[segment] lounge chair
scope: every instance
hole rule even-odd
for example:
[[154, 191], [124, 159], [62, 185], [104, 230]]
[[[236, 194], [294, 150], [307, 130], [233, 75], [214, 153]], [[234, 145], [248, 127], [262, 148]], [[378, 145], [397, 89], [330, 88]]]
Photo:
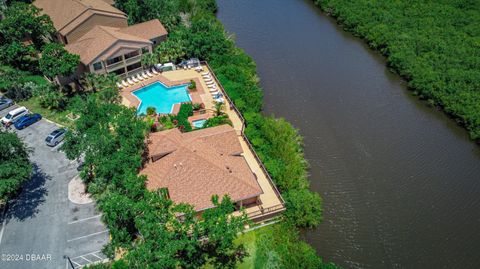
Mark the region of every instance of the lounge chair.
[[196, 66], [198, 67], [195, 67], [195, 69], [198, 73], [199, 72], [203, 71], [203, 68], [200, 66]]
[[208, 91], [213, 92], [219, 90], [215, 87], [212, 87], [208, 89], [210, 90]]
[[221, 97], [219, 98], [214, 98], [214, 102], [215, 101], [218, 103], [224, 103], [224, 99]]
[[213, 78], [209, 75], [202, 75], [203, 78]]
[[218, 89], [217, 91], [210, 92], [213, 98], [215, 98], [215, 95], [216, 97], [219, 93]]
[[139, 81], [143, 81], [144, 79], [140, 73], [138, 73], [136, 77]]
[[127, 78], [127, 81], [130, 85], [134, 85], [136, 82], [130, 78]]
[[207, 83], [213, 82], [213, 80], [211, 79], [205, 79], [203, 80]]
[[144, 79], [148, 79], [149, 77], [145, 74], [147, 73], [143, 72], [139, 75]]
[[207, 71], [208, 72], [202, 72], [201, 75], [207, 75], [211, 74]]
[[213, 87], [215, 90], [216, 86], [215, 84], [207, 84], [207, 87], [212, 89]]
[[207, 86], [215, 85], [215, 82], [211, 81], [207, 82], [206, 83]]
[[116, 84], [118, 88], [122, 89], [124, 86], [118, 82]]
[[124, 80], [123, 79], [121, 83], [124, 87], [128, 87], [130, 85]]
[[147, 69], [146, 74], [148, 77], [153, 77], [154, 76], [151, 72], [150, 74], [150, 70], [149, 72]]
[[139, 81], [136, 77], [132, 77], [132, 81], [133, 79], [134, 83], [138, 83], [140, 80]]
[[158, 75], [159, 74], [157, 70], [153, 67], [152, 69], [152, 73], [156, 75]]

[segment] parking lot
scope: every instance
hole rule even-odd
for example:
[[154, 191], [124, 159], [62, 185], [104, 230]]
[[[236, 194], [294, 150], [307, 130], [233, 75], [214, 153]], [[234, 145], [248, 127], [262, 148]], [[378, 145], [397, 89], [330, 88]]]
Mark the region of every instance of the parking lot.
[[[34, 172], [31, 178], [23, 187], [22, 191], [17, 199], [9, 203], [4, 213], [0, 212], [1, 221], [0, 234], [0, 268], [4, 269], [53, 268], [72, 268], [66, 258], [68, 256], [76, 269], [95, 262], [105, 261], [106, 257], [99, 251], [109, 240], [108, 230], [102, 222], [100, 213], [96, 211], [94, 203], [84, 204], [76, 204], [68, 200], [68, 182], [78, 175], [78, 162], [68, 160], [63, 152], [59, 151], [60, 144], [53, 148], [46, 146], [44, 141], [47, 135], [59, 127], [46, 119], [42, 120], [22, 130], [18, 131], [12, 126], [10, 130], [16, 132], [31, 150], [30, 159], [34, 167]], [[13, 106], [0, 112], [1, 118], [17, 106]]]

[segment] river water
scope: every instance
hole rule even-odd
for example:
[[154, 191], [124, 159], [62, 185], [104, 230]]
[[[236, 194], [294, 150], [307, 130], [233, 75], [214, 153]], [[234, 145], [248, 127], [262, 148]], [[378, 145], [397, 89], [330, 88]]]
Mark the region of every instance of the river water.
[[337, 26], [334, 20], [326, 16], [308, 0], [219, 0], [218, 18], [223, 22], [227, 31], [235, 36], [237, 44], [255, 59], [264, 93], [264, 113], [286, 118], [299, 130], [305, 139], [305, 153], [310, 165], [311, 188], [320, 193], [324, 200], [324, 222], [317, 229], [306, 232], [305, 237], [327, 261], [332, 261], [347, 268], [480, 268], [480, 148], [468, 139], [467, 133], [442, 113], [411, 96], [401, 79], [387, 70], [383, 57], [366, 47], [363, 41], [354, 37]]

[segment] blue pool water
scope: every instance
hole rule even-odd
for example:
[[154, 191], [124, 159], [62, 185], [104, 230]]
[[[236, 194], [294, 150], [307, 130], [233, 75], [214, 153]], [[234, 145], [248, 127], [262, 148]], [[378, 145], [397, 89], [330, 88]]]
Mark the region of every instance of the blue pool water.
[[200, 119], [202, 120], [198, 120], [192, 121], [193, 126], [196, 128], [202, 128], [204, 124], [207, 120], [205, 119]]
[[157, 113], [171, 113], [173, 108], [174, 104], [191, 101], [187, 88], [188, 85], [183, 85], [168, 87], [163, 84], [159, 82], [154, 82], [156, 83], [151, 84], [136, 91], [132, 92], [141, 102], [137, 110], [137, 114], [146, 114], [146, 109], [149, 107], [155, 107]]

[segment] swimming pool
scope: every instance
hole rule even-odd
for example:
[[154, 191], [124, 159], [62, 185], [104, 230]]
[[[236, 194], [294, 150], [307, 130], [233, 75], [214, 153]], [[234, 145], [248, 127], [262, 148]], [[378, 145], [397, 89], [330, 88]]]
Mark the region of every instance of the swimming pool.
[[207, 120], [205, 119], [200, 119], [202, 120], [198, 120], [192, 121], [192, 125], [196, 128], [202, 128], [204, 124]]
[[168, 87], [163, 84], [159, 82], [154, 83], [133, 92], [131, 93], [139, 99], [141, 103], [137, 109], [137, 114], [146, 114], [146, 109], [149, 107], [155, 107], [157, 113], [171, 113], [173, 108], [174, 104], [191, 101], [187, 88], [188, 84]]

